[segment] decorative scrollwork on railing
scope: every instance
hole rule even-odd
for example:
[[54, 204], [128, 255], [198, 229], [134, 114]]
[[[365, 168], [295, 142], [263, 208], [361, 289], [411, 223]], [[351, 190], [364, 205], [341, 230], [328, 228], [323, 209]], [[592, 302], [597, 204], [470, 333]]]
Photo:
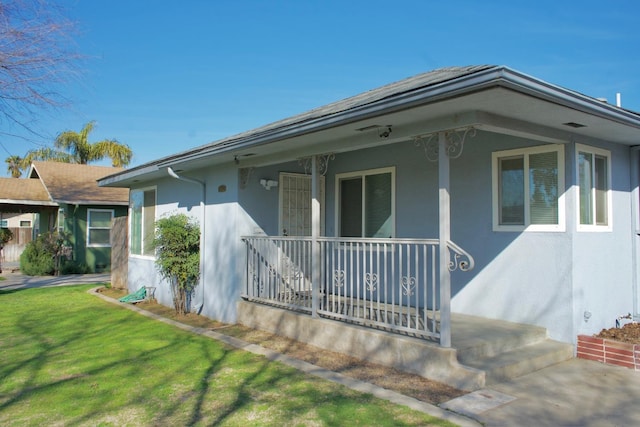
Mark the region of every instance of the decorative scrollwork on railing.
[[[316, 165], [318, 173], [322, 176], [325, 176], [328, 170], [329, 162], [335, 159], [335, 153], [330, 153], [326, 154], [316, 155]], [[312, 167], [312, 161], [313, 157], [305, 157], [298, 160], [299, 164], [303, 167], [307, 175], [311, 173]]]
[[[464, 144], [468, 135], [475, 138], [477, 131], [473, 126], [470, 126], [462, 129], [453, 129], [444, 132], [446, 146], [445, 147], [447, 156], [452, 159], [456, 159], [461, 156], [464, 148]], [[416, 146], [422, 146], [424, 150], [426, 158], [432, 162], [438, 162], [439, 150], [438, 132], [428, 134], [415, 136], [413, 139]]]
[[343, 287], [345, 282], [345, 274], [344, 270], [335, 270], [334, 273], [334, 286], [338, 288]]
[[378, 275], [374, 273], [366, 273], [365, 276], [365, 283], [367, 291], [371, 292], [375, 292], [377, 290], [378, 280]]
[[475, 264], [474, 258], [470, 254], [453, 242], [449, 241], [447, 245], [451, 253], [449, 264], [449, 270], [454, 271], [458, 269], [461, 271], [466, 272], [471, 270], [474, 268]]
[[407, 276], [403, 276], [401, 282], [403, 283], [401, 283], [403, 290], [403, 295], [407, 296], [411, 296], [414, 295], [414, 291], [416, 287], [416, 281], [415, 277]]

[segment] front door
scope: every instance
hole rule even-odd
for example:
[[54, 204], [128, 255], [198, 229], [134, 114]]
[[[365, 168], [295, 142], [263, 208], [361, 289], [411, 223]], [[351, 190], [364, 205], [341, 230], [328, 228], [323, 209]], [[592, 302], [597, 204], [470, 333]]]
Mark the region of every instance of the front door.
[[[279, 225], [280, 235], [287, 236], [307, 237], [312, 235], [311, 202], [311, 176], [302, 174], [286, 173], [280, 173], [279, 180], [279, 194], [280, 202]], [[282, 280], [282, 288], [280, 292], [292, 298], [308, 298], [311, 290], [311, 247], [308, 242], [293, 239], [282, 244], [279, 251], [279, 269]], [[324, 234], [324, 177], [320, 177], [321, 234]]]
[[[312, 227], [311, 220], [311, 175], [288, 173], [281, 172], [279, 178], [280, 211], [279, 216], [279, 234], [285, 236], [311, 236]], [[320, 176], [321, 235], [324, 235], [324, 208], [325, 178]]]

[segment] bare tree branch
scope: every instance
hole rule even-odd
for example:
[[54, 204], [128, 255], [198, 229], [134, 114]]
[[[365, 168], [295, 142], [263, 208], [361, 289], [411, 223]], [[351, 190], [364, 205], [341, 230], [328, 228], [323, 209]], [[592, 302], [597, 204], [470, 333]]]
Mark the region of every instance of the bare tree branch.
[[75, 50], [76, 45], [71, 38], [75, 29], [74, 23], [64, 17], [60, 10], [52, 1], [42, 0], [0, 0], [0, 132], [5, 132], [8, 125], [16, 124], [34, 134], [32, 123], [38, 112], [44, 109], [60, 107], [68, 104], [68, 100], [59, 92], [62, 84], [70, 81], [77, 73], [77, 63], [81, 56]]

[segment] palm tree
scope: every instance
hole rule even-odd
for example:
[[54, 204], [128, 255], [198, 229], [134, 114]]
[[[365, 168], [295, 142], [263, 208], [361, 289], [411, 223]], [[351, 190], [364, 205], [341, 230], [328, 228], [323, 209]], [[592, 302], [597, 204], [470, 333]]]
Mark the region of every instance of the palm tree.
[[23, 170], [29, 167], [33, 161], [37, 160], [46, 161], [55, 161], [67, 163], [76, 163], [73, 158], [69, 153], [65, 153], [54, 149], [50, 147], [43, 147], [43, 148], [28, 151], [22, 161]]
[[95, 121], [91, 121], [84, 126], [80, 132], [70, 131], [70, 130], [60, 133], [54, 142], [56, 148], [64, 150], [70, 154], [73, 163], [85, 164], [108, 157], [112, 160], [112, 166], [117, 167], [125, 167], [130, 163], [132, 156], [132, 152], [128, 145], [120, 143], [114, 139], [107, 139], [93, 143], [89, 142], [88, 138], [95, 126]]
[[114, 139], [106, 139], [91, 144], [88, 139], [95, 126], [95, 121], [91, 121], [84, 126], [80, 132], [67, 130], [59, 134], [54, 141], [55, 148], [45, 147], [28, 151], [24, 158], [13, 155], [6, 159], [8, 173], [13, 177], [19, 178], [24, 170], [28, 169], [34, 160], [85, 164], [103, 159], [107, 157], [111, 159], [113, 167], [125, 167], [130, 163], [133, 153], [128, 145], [120, 143]]
[[24, 168], [24, 160], [21, 156], [13, 155], [5, 159], [7, 166], [7, 172], [14, 178], [20, 178], [21, 175]]

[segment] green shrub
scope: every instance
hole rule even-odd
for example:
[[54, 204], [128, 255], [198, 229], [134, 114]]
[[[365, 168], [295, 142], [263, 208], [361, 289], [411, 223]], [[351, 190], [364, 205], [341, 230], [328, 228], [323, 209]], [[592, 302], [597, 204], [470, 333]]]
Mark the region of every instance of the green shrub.
[[0, 228], [0, 247], [2, 247], [11, 240], [13, 239], [13, 234], [11, 230], [7, 228]]
[[32, 276], [51, 275], [55, 273], [55, 262], [53, 253], [51, 252], [51, 248], [46, 239], [41, 235], [34, 240], [28, 243], [20, 257], [20, 269], [22, 273]]
[[28, 243], [20, 257], [20, 271], [27, 275], [58, 275], [61, 270], [61, 265], [70, 248], [64, 245], [64, 236], [57, 233], [43, 233], [34, 240]]
[[179, 314], [187, 314], [187, 298], [198, 284], [199, 276], [199, 269], [200, 233], [199, 226], [185, 214], [176, 214], [157, 220], [156, 225], [156, 232], [154, 242], [156, 253], [156, 265], [162, 277], [170, 282], [173, 296], [175, 310]]

